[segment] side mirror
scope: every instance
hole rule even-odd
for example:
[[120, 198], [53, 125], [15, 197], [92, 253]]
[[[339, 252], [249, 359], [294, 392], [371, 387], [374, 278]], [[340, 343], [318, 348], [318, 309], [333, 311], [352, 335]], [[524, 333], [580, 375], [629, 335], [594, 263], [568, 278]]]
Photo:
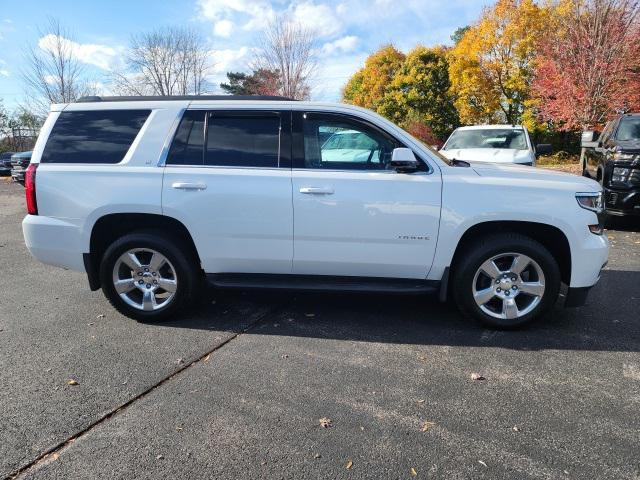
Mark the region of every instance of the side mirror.
[[395, 148], [392, 153], [391, 166], [399, 172], [404, 173], [412, 172], [418, 170], [419, 165], [417, 160], [412, 150], [408, 148]]
[[594, 131], [583, 131], [581, 135], [581, 147], [583, 148], [596, 147], [599, 142], [598, 141], [599, 136], [598, 132]]
[[552, 146], [549, 144], [538, 144], [535, 149], [536, 151], [536, 156], [545, 155], [550, 155], [552, 152]]

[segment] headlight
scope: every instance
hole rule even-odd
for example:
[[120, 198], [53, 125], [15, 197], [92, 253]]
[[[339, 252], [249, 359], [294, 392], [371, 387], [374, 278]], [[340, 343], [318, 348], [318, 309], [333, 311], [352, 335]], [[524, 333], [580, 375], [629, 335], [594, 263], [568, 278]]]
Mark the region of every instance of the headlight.
[[604, 207], [603, 198], [603, 192], [582, 193], [580, 192], [576, 194], [576, 198], [578, 203], [581, 207], [586, 209], [597, 213], [601, 213]]
[[612, 182], [626, 183], [629, 179], [631, 172], [631, 168], [615, 167], [612, 174]]

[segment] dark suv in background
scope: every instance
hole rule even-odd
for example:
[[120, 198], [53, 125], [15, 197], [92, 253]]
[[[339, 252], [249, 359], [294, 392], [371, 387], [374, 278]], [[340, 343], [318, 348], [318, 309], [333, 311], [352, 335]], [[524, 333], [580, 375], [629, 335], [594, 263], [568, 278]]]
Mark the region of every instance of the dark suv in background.
[[640, 215], [640, 113], [632, 113], [619, 116], [607, 123], [601, 135], [591, 131], [582, 133], [582, 146], [585, 150], [583, 164], [583, 175], [593, 178], [600, 182], [603, 186], [607, 213], [614, 215]]
[[10, 174], [12, 166], [11, 165], [11, 158], [14, 152], [4, 152], [0, 154], [0, 176], [5, 176]]
[[29, 165], [32, 155], [32, 151], [27, 151], [14, 154], [11, 158], [11, 163], [12, 167], [11, 172], [11, 176], [14, 181], [24, 185], [25, 181], [25, 173]]

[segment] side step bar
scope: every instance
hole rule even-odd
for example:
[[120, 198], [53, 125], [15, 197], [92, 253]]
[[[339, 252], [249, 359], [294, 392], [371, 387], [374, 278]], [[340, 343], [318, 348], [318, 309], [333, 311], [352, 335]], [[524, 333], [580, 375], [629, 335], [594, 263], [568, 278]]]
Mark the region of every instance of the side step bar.
[[440, 288], [440, 281], [432, 280], [400, 279], [389, 278], [309, 275], [284, 274], [280, 275], [261, 274], [218, 273], [220, 274], [207, 274], [207, 282], [216, 288], [233, 289], [266, 289], [316, 291], [334, 291], [359, 293], [421, 294], [438, 292]]

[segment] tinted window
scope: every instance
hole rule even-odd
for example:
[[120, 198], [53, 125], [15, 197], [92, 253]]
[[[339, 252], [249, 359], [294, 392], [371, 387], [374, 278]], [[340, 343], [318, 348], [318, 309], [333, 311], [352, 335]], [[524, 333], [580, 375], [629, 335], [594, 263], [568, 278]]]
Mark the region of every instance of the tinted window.
[[100, 111], [62, 112], [55, 124], [48, 139], [41, 159], [42, 163], [102, 163], [113, 164], [122, 161], [125, 155], [142, 126], [150, 114], [150, 110], [103, 110]]
[[202, 165], [203, 161], [204, 129], [206, 111], [186, 111], [175, 134], [167, 159], [167, 164], [186, 165]]
[[334, 116], [327, 116], [307, 114], [304, 120], [304, 138], [305, 168], [320, 168], [350, 170], [377, 170], [389, 168], [392, 152], [399, 145], [381, 132], [364, 124], [346, 119], [342, 120]]
[[224, 166], [278, 167], [280, 132], [280, 119], [278, 115], [260, 114], [228, 115], [212, 112], [208, 118], [207, 141], [205, 156], [205, 164]]
[[640, 140], [640, 117], [626, 117], [621, 120], [617, 133], [617, 139], [622, 141], [635, 140]]

